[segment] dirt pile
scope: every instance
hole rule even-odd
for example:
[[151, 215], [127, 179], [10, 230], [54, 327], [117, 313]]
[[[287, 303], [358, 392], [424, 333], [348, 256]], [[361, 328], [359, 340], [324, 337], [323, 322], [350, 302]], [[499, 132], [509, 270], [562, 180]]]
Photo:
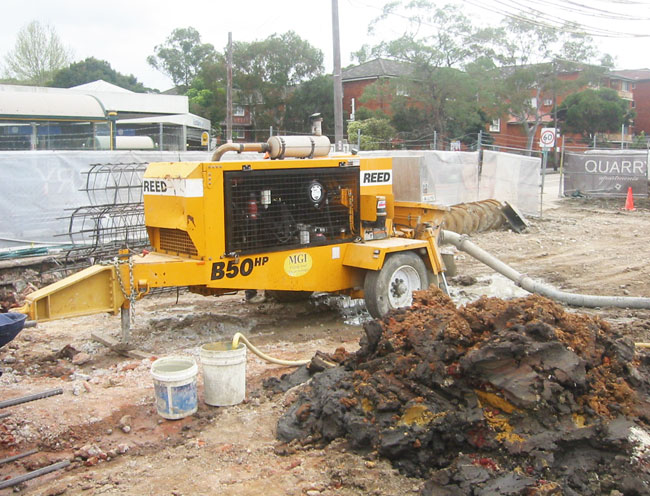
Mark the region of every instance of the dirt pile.
[[355, 450], [376, 452], [392, 461], [403, 473], [428, 479], [420, 494], [478, 495], [499, 494], [631, 495], [650, 494], [650, 356], [635, 354], [634, 344], [597, 318], [569, 312], [545, 298], [534, 296], [507, 301], [485, 298], [459, 309], [442, 293], [434, 289], [418, 293], [411, 309], [395, 312], [384, 320], [367, 323], [360, 350], [341, 365], [313, 376], [312, 381], [278, 423], [278, 436], [284, 440], [311, 439], [326, 441], [344, 437]]

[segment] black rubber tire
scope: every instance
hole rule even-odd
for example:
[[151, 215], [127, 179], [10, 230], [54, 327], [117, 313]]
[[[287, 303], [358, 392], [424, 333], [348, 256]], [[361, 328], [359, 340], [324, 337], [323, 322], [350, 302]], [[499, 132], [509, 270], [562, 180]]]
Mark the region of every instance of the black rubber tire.
[[[401, 307], [410, 306], [412, 302], [412, 290], [428, 289], [429, 281], [426, 267], [421, 257], [412, 252], [402, 252], [388, 255], [380, 271], [367, 271], [364, 283], [364, 297], [367, 309], [373, 318], [381, 318], [391, 310]], [[396, 282], [401, 282], [399, 289], [394, 286]], [[409, 282], [402, 279], [408, 274]], [[406, 283], [406, 287], [400, 286]]]
[[266, 290], [265, 293], [267, 295], [279, 302], [284, 303], [296, 302], [308, 300], [313, 293], [314, 292], [308, 291], [294, 291], [272, 290]]

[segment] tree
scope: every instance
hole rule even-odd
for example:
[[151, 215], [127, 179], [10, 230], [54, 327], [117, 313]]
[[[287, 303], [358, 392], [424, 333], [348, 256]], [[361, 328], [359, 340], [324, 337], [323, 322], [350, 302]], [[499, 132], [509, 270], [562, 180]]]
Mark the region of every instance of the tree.
[[371, 27], [387, 20], [389, 16], [397, 15], [407, 20], [408, 26], [405, 33], [392, 41], [382, 42], [374, 47], [365, 46], [355, 55], [360, 61], [380, 56], [409, 63], [413, 72], [407, 76], [390, 81], [379, 81], [366, 89], [360, 102], [385, 102], [391, 102], [392, 123], [403, 138], [410, 140], [432, 139], [435, 131], [443, 136], [461, 136], [481, 126], [486, 114], [480, 107], [485, 104], [479, 96], [483, 94], [480, 83], [483, 73], [461, 70], [486, 53], [483, 42], [486, 35], [486, 30], [477, 29], [458, 7], [451, 5], [436, 6], [427, 0], [392, 2], [386, 5], [382, 14]]
[[392, 1], [384, 6], [382, 14], [370, 24], [368, 31], [373, 32], [381, 24], [399, 17], [405, 19], [408, 25], [404, 34], [393, 40], [380, 43], [373, 47], [364, 46], [357, 52], [353, 54], [360, 62], [379, 57], [384, 56], [426, 67], [459, 67], [483, 53], [482, 45], [478, 42], [481, 38], [482, 30], [476, 28], [457, 5], [444, 5], [439, 7], [433, 2], [424, 0]]
[[249, 42], [238, 42], [233, 44], [233, 78], [240, 105], [248, 105], [255, 134], [272, 126], [276, 129], [286, 129], [287, 103], [291, 94], [299, 84], [321, 74], [322, 70], [323, 55], [321, 51], [302, 39], [293, 30], [280, 35], [274, 34], [261, 41]]
[[103, 80], [129, 90], [142, 93], [155, 91], [146, 87], [133, 75], [124, 75], [114, 70], [107, 61], [97, 59], [93, 57], [89, 57], [83, 61], [77, 62], [72, 64], [68, 67], [55, 72], [48, 86], [67, 88], [99, 80]]
[[10, 78], [14, 78], [20, 81], [35, 85], [45, 85], [49, 80], [53, 72], [68, 65], [71, 58], [71, 52], [62, 43], [54, 28], [48, 25], [43, 26], [37, 21], [32, 21], [19, 31], [13, 50], [8, 53], [5, 58], [5, 75]]
[[[550, 114], [550, 107], [544, 105], [544, 100], [551, 99], [555, 101], [559, 95], [574, 91], [590, 82], [598, 80], [603, 71], [600, 67], [588, 64], [596, 55], [593, 41], [590, 37], [576, 33], [574, 26], [566, 26], [562, 29], [541, 26], [532, 20], [520, 18], [507, 20], [500, 31], [501, 35], [493, 37], [490, 41], [497, 59], [501, 66], [492, 70], [492, 77], [499, 82], [500, 113], [504, 113], [514, 117], [521, 126], [526, 137], [526, 148], [531, 151], [537, 130]], [[557, 75], [571, 72], [576, 73], [576, 79], [563, 81]]]
[[198, 74], [192, 81], [191, 86], [187, 92], [191, 112], [204, 117], [210, 119], [214, 134], [218, 135], [220, 130], [220, 124], [225, 120], [226, 114], [226, 67], [224, 58], [220, 53], [215, 58], [204, 62]]
[[558, 120], [563, 123], [564, 131], [580, 134], [586, 138], [592, 138], [597, 133], [620, 131], [622, 125], [630, 122], [634, 115], [627, 102], [619, 97], [616, 91], [609, 88], [603, 88], [595, 90], [588, 89], [570, 95], [563, 101], [558, 110]]
[[151, 66], [170, 77], [174, 84], [184, 91], [190, 88], [192, 81], [200, 71], [202, 64], [215, 58], [216, 52], [212, 44], [201, 42], [200, 34], [194, 27], [175, 29], [163, 44], [155, 46], [155, 55], [147, 56], [147, 61]]
[[333, 89], [331, 76], [327, 75], [319, 75], [312, 79], [299, 84], [289, 95], [286, 108], [285, 125], [286, 130], [291, 133], [304, 133], [309, 131], [310, 127], [309, 117], [316, 113], [320, 113], [323, 119], [322, 126], [322, 131], [324, 135], [332, 135], [334, 131], [333, 100]]
[[387, 149], [391, 148], [391, 143], [396, 133], [395, 129], [390, 123], [388, 119], [372, 118], [360, 121], [353, 121], [348, 123], [348, 134], [350, 141], [355, 141], [360, 129], [361, 150], [374, 150]]

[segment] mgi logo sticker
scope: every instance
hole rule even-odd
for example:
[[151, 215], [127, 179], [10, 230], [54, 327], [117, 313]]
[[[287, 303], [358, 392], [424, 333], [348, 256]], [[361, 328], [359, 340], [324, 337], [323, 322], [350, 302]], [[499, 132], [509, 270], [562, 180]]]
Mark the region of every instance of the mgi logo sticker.
[[284, 270], [286, 274], [292, 277], [299, 277], [304, 275], [309, 272], [312, 267], [312, 258], [308, 253], [300, 252], [287, 256], [284, 263]]

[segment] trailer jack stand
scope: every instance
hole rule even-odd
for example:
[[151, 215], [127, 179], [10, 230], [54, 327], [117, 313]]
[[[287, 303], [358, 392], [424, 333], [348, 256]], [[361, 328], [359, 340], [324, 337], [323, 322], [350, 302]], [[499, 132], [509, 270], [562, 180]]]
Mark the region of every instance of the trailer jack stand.
[[130, 342], [131, 320], [131, 308], [129, 307], [122, 306], [120, 310], [121, 323], [120, 340], [96, 333], [92, 333], [91, 336], [94, 340], [99, 342], [118, 354], [138, 359], [150, 358], [151, 355], [142, 351], [135, 349]]

